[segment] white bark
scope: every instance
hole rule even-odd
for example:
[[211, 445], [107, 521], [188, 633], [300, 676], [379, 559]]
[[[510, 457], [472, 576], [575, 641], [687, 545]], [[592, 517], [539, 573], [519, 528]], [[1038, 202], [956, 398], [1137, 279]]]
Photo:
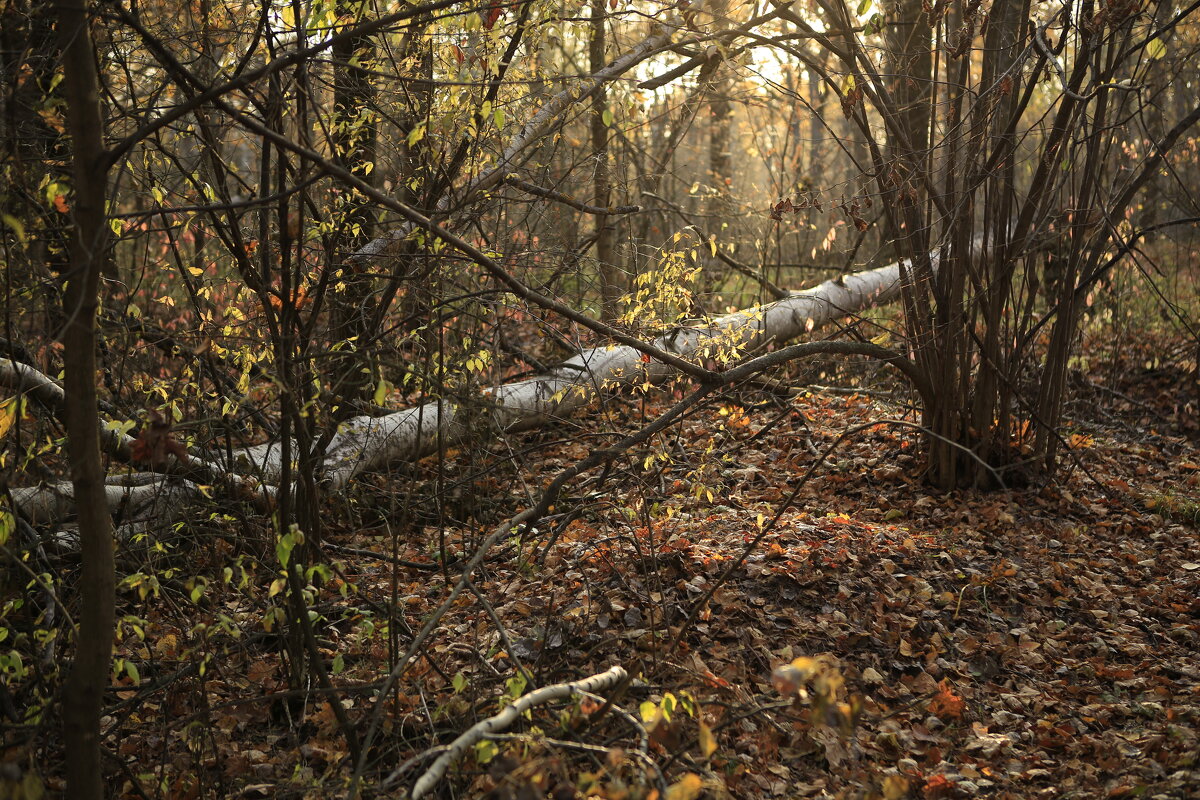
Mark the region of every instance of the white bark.
[[594, 693], [618, 684], [626, 677], [626, 671], [617, 665], [604, 672], [578, 681], [551, 685], [536, 690], [518, 699], [499, 713], [474, 725], [454, 740], [429, 768], [414, 784], [411, 794], [411, 800], [418, 800], [430, 792], [445, 775], [449, 767], [470, 748], [488, 735], [505, 730], [530, 709], [555, 700], [566, 699], [577, 693]]
[[[193, 453], [185, 465], [173, 454], [166, 454], [164, 469], [176, 474], [142, 473], [109, 476], [105, 490], [107, 510], [122, 517], [117, 536], [124, 540], [182, 516], [189, 503], [207, 496], [197, 482], [177, 476], [182, 470], [201, 480], [222, 481], [229, 478], [235, 479], [241, 492], [256, 496], [264, 504], [271, 504], [274, 488], [260, 486], [252, 479], [247, 479]], [[31, 524], [54, 524], [75, 514], [72, 483], [67, 481], [53, 485], [10, 489], [15, 504]], [[0, 385], [18, 394], [26, 394], [59, 415], [66, 404], [65, 392], [59, 383], [33, 367], [7, 358], [0, 358]], [[101, 425], [101, 444], [105, 453], [116, 459], [127, 462], [131, 460], [131, 448], [135, 439], [122, 431], [123, 425], [105, 420]], [[68, 531], [64, 542], [72, 539]]]
[[60, 384], [37, 370], [23, 363], [7, 358], [0, 358], [0, 384], [17, 393], [27, 394], [50, 408], [59, 409], [64, 405], [65, 394]]
[[[194, 482], [162, 475], [121, 476], [126, 482], [105, 485], [105, 499], [109, 512], [120, 516], [120, 523], [116, 530], [117, 539], [127, 541], [138, 535], [159, 532], [163, 523], [181, 518], [190, 504], [204, 497], [204, 493]], [[53, 524], [74, 515], [75, 506], [71, 482], [64, 482], [54, 485], [11, 489], [12, 499], [30, 524]], [[55, 536], [60, 545], [78, 544], [75, 532], [70, 529], [58, 532]]]

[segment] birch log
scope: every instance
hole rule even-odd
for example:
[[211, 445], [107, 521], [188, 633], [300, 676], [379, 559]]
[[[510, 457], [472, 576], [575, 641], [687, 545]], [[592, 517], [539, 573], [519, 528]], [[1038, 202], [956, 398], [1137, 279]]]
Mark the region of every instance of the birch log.
[[[699, 357], [709, 345], [728, 350], [732, 343], [744, 350], [770, 342], [788, 341], [832, 321], [894, 299], [899, 293], [899, 266], [895, 264], [838, 278], [772, 303], [720, 317], [708, 326], [685, 328], [654, 340], [653, 345], [681, 357]], [[602, 393], [645, 383], [659, 383], [674, 374], [673, 368], [655, 361], [644, 363], [641, 352], [631, 346], [590, 348], [542, 375], [487, 390], [484, 394], [490, 410], [489, 428], [494, 432], [532, 429], [567, 415], [592, 401]], [[327, 451], [324, 479], [331, 490], [341, 490], [361, 472], [380, 468], [390, 461], [414, 460], [437, 450], [439, 432], [446, 443], [482, 434], [463, 422], [459, 410], [448, 400], [426, 404], [381, 417], [355, 417], [343, 424]], [[246, 455], [271, 481], [278, 476], [278, 447], [271, 444]]]

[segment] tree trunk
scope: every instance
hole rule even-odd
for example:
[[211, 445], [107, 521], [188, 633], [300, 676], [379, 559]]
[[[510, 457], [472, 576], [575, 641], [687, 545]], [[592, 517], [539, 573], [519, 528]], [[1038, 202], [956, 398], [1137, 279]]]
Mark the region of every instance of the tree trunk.
[[[733, 141], [733, 108], [730, 98], [732, 84], [730, 71], [721, 61], [723, 53], [713, 56], [715, 62], [707, 90], [709, 97], [708, 106], [709, 118], [708, 123], [709, 143], [707, 173], [709, 193], [704, 204], [704, 228], [710, 237], [715, 237], [717, 247], [726, 247], [725, 238], [730, 228], [732, 210], [730, 201], [732, 181], [731, 148]], [[727, 273], [726, 265], [714, 259], [704, 259], [705, 267], [701, 289], [704, 294], [721, 290], [722, 279]], [[720, 27], [727, 24], [728, 0], [715, 0], [710, 6], [716, 25]]]
[[[595, 218], [596, 232], [595, 250], [602, 293], [602, 319], [610, 322], [616, 319], [618, 312], [617, 305], [623, 289], [619, 267], [615, 262], [615, 230], [608, 214], [596, 214]], [[611, 205], [611, 185], [608, 123], [605, 119], [605, 112], [609, 111], [606, 87], [602, 84], [592, 97], [591, 130], [591, 141], [594, 161], [593, 204], [606, 209]], [[605, 0], [591, 0], [592, 27], [589, 45], [590, 71], [595, 75], [605, 66], [606, 32]]]
[[[336, 44], [333, 49], [334, 71], [334, 111], [332, 120], [334, 160], [364, 182], [375, 186], [375, 164], [377, 145], [377, 122], [373, 107], [374, 89], [371, 82], [370, 65], [374, 50], [370, 36], [354, 36]], [[366, 306], [371, 283], [369, 274], [345, 266], [342, 272], [341, 285], [330, 294], [333, 325], [331, 339], [342, 347], [333, 361], [334, 395], [362, 401], [370, 396], [374, 386], [372, 362], [368, 352], [370, 333]], [[336, 255], [346, 265], [345, 254], [353, 253], [373, 237], [373, 207], [360, 193], [347, 187], [339, 238], [344, 252]], [[336, 8], [339, 19], [352, 19], [356, 23], [363, 10], [362, 0], [341, 0]]]
[[66, 274], [64, 352], [67, 437], [73, 490], [76, 500], [82, 562], [75, 658], [64, 686], [62, 711], [67, 762], [67, 795], [76, 800], [100, 800], [104, 795], [100, 739], [100, 718], [104, 690], [109, 682], [115, 613], [115, 590], [112, 522], [105, 499], [96, 384], [96, 318], [100, 274], [108, 243], [105, 221], [106, 175], [103, 165], [102, 120], [95, 52], [84, 0], [62, 0], [58, 6], [58, 32], [63, 61], [68, 130], [72, 138], [74, 190], [70, 203], [75, 225], [71, 238], [71, 264]]

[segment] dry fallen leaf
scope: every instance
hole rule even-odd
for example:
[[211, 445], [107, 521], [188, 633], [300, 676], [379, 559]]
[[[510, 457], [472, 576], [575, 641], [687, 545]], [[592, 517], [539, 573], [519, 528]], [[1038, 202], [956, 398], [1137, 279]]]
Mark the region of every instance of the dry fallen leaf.
[[699, 797], [703, 790], [703, 783], [700, 777], [693, 773], [688, 773], [668, 788], [665, 800], [694, 800]]
[[714, 735], [711, 729], [704, 721], [699, 721], [699, 743], [701, 751], [706, 758], [711, 756], [717, 749], [717, 743]]
[[951, 691], [948, 681], [943, 680], [938, 691], [930, 702], [929, 707], [930, 713], [942, 719], [960, 719], [966, 707], [965, 701]]

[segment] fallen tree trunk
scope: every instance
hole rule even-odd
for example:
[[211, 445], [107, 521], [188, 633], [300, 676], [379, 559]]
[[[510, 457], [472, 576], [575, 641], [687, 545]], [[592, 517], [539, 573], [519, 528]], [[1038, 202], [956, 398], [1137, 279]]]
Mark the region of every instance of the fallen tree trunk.
[[[772, 303], [721, 317], [708, 326], [683, 328], [654, 340], [651, 346], [680, 357], [693, 358], [707, 356], [706, 350], [746, 350], [772, 342], [783, 342], [848, 315], [894, 299], [899, 293], [899, 266], [893, 265], [840, 277]], [[644, 361], [642, 352], [632, 346], [605, 346], [587, 350], [542, 375], [486, 390], [482, 398], [489, 406], [486, 428], [492, 433], [532, 429], [564, 416], [593, 401], [600, 393], [664, 380], [677, 372], [671, 366], [652, 360]], [[327, 450], [323, 479], [329, 490], [340, 491], [361, 472], [380, 468], [389, 462], [414, 460], [435, 451], [439, 442], [455, 442], [482, 432], [464, 421], [458, 407], [447, 401], [436, 401], [380, 417], [357, 416], [343, 423]], [[270, 443], [243, 451], [241, 457], [267, 481], [278, 480], [280, 443]]]
[[[142, 473], [128, 476], [112, 476], [103, 488], [105, 500], [110, 513], [117, 517], [116, 537], [123, 542], [138, 535], [156, 533], [163, 523], [179, 519], [193, 503], [207, 496], [201, 487], [190, 480], [156, 473]], [[11, 495], [26, 521], [34, 525], [53, 524], [74, 515], [75, 505], [71, 482], [64, 482], [53, 485], [10, 489]], [[53, 538], [56, 544], [70, 547], [78, 544], [77, 535], [72, 529], [56, 534]]]
[[[678, 372], [669, 365], [648, 358], [634, 345], [592, 347], [542, 375], [485, 390], [481, 399], [489, 408], [481, 423], [444, 399], [379, 417], [359, 416], [343, 423], [328, 445], [321, 471], [326, 490], [340, 491], [363, 472], [379, 469], [391, 462], [415, 460], [437, 450], [439, 440], [452, 443], [469, 436], [533, 429], [566, 416], [607, 392], [661, 382]], [[707, 326], [682, 328], [654, 340], [649, 346], [680, 358], [695, 359], [787, 341], [833, 321], [894, 299], [899, 293], [899, 264], [844, 276], [768, 304], [720, 317]], [[128, 508], [181, 510], [187, 499], [201, 496], [195, 484], [177, 478], [148, 485], [144, 479], [122, 486], [110, 486], [107, 495], [110, 512]], [[268, 484], [258, 490], [269, 495], [282, 474], [282, 442], [276, 441], [236, 450], [233, 463], [218, 467], [216, 458], [204, 463], [209, 477], [236, 479], [251, 476]], [[73, 507], [69, 484], [16, 490], [12, 497], [27, 517], [43, 524], [63, 520]], [[35, 387], [49, 399], [57, 384], [23, 364], [20, 370], [0, 370], [0, 380], [15, 390]], [[128, 449], [128, 436], [108, 443], [113, 449]], [[141, 513], [134, 529], [144, 531], [148, 520]], [[153, 501], [156, 492], [166, 492], [166, 497]]]

